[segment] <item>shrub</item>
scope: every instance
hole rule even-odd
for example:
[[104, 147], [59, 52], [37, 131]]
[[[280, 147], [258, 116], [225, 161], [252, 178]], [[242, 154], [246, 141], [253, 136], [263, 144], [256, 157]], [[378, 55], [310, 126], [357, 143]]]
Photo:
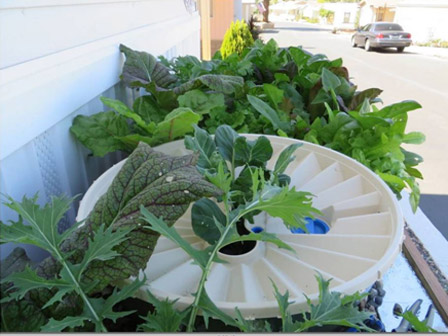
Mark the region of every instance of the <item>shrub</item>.
[[241, 55], [244, 49], [253, 45], [254, 44], [254, 40], [251, 33], [249, 28], [244, 21], [235, 21], [237, 22], [232, 22], [230, 28], [226, 32], [220, 51], [223, 58], [225, 58], [234, 53]]

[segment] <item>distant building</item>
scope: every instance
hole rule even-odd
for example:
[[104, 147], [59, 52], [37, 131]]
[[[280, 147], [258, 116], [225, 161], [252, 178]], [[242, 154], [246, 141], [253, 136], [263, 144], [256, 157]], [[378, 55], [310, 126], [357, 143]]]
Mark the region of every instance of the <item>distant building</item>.
[[418, 42], [427, 42], [431, 40], [439, 39], [444, 41], [448, 41], [448, 0], [403, 0], [397, 3], [396, 12], [394, 21], [403, 26], [403, 28], [411, 33], [413, 41]]
[[302, 0], [298, 1], [291, 1], [279, 2], [275, 4], [270, 5], [269, 9], [270, 11], [270, 20], [294, 21], [298, 19], [303, 16], [303, 12], [305, 8], [310, 7], [306, 1]]
[[364, 0], [359, 3], [360, 9], [359, 21], [359, 25], [362, 26], [372, 22], [382, 22], [380, 21], [389, 22], [394, 22], [397, 6], [400, 0]]
[[323, 3], [321, 7], [327, 10], [332, 11], [333, 13], [331, 21], [325, 23], [332, 24], [334, 28], [339, 29], [355, 29], [356, 19], [359, 9], [358, 3], [339, 2], [337, 3]]

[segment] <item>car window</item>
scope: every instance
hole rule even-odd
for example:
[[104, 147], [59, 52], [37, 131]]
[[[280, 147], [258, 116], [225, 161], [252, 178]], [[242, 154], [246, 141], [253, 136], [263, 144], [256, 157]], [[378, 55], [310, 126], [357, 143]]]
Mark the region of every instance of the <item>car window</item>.
[[365, 26], [362, 28], [362, 31], [368, 31], [370, 29], [371, 25], [372, 24], [369, 24]]
[[400, 25], [393, 23], [383, 23], [379, 24], [376, 24], [374, 28], [374, 31], [403, 31], [402, 27]]

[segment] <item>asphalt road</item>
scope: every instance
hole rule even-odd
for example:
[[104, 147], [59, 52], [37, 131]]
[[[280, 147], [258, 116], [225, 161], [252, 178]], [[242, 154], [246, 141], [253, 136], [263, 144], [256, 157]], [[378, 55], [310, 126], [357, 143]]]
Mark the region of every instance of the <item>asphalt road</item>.
[[423, 211], [444, 236], [448, 239], [448, 59], [421, 55], [407, 51], [396, 53], [395, 49], [383, 51], [366, 52], [363, 48], [351, 48], [349, 34], [332, 34], [330, 30], [315, 25], [287, 22], [276, 22], [275, 29], [264, 31], [260, 37], [266, 41], [273, 37], [281, 47], [294, 46], [301, 46], [312, 53], [323, 53], [331, 59], [342, 58], [353, 83], [357, 85], [359, 90], [375, 87], [385, 90], [380, 96], [385, 104], [390, 104], [404, 100], [415, 100], [422, 105], [422, 109], [410, 112], [409, 115], [407, 131], [420, 131], [426, 135], [426, 143], [419, 145], [406, 145], [405, 149], [418, 153], [424, 158], [424, 162], [418, 166], [424, 177], [420, 184], [422, 195], [420, 206]]

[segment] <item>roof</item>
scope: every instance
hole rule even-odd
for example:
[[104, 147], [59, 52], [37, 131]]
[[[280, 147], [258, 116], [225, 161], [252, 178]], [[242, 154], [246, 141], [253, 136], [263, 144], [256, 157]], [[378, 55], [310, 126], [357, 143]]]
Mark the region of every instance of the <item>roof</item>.
[[404, 0], [365, 0], [360, 3], [368, 6], [379, 7], [396, 7], [398, 3], [402, 2]]

